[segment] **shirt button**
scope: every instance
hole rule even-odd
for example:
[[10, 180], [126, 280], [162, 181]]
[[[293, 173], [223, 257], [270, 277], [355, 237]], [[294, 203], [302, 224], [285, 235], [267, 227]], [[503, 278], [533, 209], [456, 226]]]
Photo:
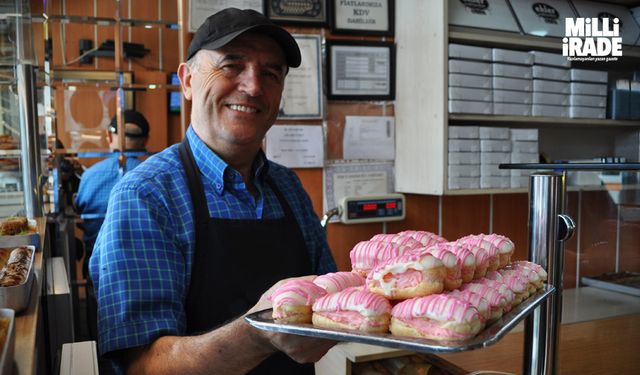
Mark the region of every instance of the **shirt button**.
[[222, 185], [218, 183], [216, 185], [216, 189], [219, 190], [221, 189]]

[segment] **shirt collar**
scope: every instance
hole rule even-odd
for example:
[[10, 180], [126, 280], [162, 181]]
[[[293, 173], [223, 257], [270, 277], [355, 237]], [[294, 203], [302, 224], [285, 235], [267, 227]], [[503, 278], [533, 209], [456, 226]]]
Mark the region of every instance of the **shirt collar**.
[[[232, 168], [212, 150], [204, 143], [190, 126], [187, 131], [187, 138], [193, 154], [194, 159], [201, 173], [207, 181], [210, 181], [215, 190], [218, 194], [222, 194], [225, 188], [225, 184], [235, 184], [242, 183], [242, 178], [239, 172]], [[268, 172], [268, 163], [265, 154], [260, 149], [254, 161], [252, 169], [254, 174], [254, 181], [261, 183], [264, 179]]]

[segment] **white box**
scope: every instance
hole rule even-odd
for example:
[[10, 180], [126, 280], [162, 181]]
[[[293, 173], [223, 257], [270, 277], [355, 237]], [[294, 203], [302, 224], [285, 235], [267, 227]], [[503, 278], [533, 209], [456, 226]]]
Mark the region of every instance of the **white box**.
[[510, 134], [512, 142], [513, 141], [537, 141], [538, 139], [538, 129], [510, 129]]
[[510, 188], [511, 186], [510, 181], [510, 177], [483, 176], [480, 176], [480, 188]]
[[538, 141], [512, 141], [512, 152], [531, 153], [538, 153], [539, 149], [539, 146]]
[[511, 140], [502, 140], [484, 139], [480, 139], [480, 148], [481, 152], [510, 152], [512, 148]]
[[493, 88], [503, 90], [526, 91], [532, 91], [533, 84], [531, 79], [522, 79], [502, 77], [493, 77]]
[[480, 177], [480, 169], [479, 165], [448, 165], [448, 177]]
[[448, 141], [448, 151], [467, 152], [476, 152], [480, 151], [480, 140], [468, 140], [466, 139], [462, 140], [454, 139]]
[[448, 139], [479, 139], [479, 126], [448, 126]]
[[480, 155], [481, 164], [492, 164], [511, 163], [511, 152], [481, 152]]
[[513, 177], [529, 177], [533, 172], [532, 170], [520, 169], [511, 169], [510, 171], [510, 175]]
[[565, 18], [569, 18], [576, 17], [568, 1], [564, 0], [547, 0], [543, 1], [537, 0], [512, 0], [510, 3], [525, 34], [534, 35], [540, 37], [565, 37], [564, 22]]
[[496, 102], [508, 103], [527, 104], [532, 104], [532, 93], [524, 91], [500, 90], [493, 90], [493, 101]]
[[580, 83], [582, 82], [570, 82], [570, 90], [571, 94], [590, 95], [607, 96], [607, 84]]
[[593, 70], [570, 68], [571, 81], [593, 82], [600, 83], [608, 83], [608, 72], [604, 71]]
[[533, 65], [533, 56], [527, 52], [510, 50], [497, 48], [493, 48], [492, 53], [493, 61], [505, 62], [508, 63], [526, 65]]
[[528, 188], [530, 179], [529, 176], [522, 176], [518, 177], [514, 176], [510, 176], [510, 187], [513, 188]]
[[454, 100], [448, 100], [448, 107], [449, 113], [462, 113], [485, 114], [493, 114], [493, 103], [491, 102], [474, 101]]
[[481, 164], [480, 167], [480, 176], [488, 176], [509, 177], [510, 175], [510, 170], [506, 169], [500, 169], [498, 168], [499, 164]]
[[560, 51], [556, 53], [551, 53], [539, 51], [529, 51], [533, 56], [534, 60], [534, 64], [535, 64], [564, 67], [570, 67], [570, 62], [567, 57], [562, 55]]
[[524, 153], [516, 152], [510, 154], [511, 163], [515, 164], [528, 163], [538, 163], [540, 159], [539, 158], [539, 154], [537, 153]]
[[484, 75], [476, 75], [453, 73], [449, 73], [449, 87], [468, 87], [475, 88], [492, 89], [492, 77]]
[[456, 25], [468, 27], [475, 27], [519, 32], [519, 28], [505, 0], [485, 0], [481, 2], [486, 6], [480, 9], [475, 6], [479, 2], [472, 2], [450, 1], [448, 5], [448, 23], [451, 25]]
[[490, 89], [466, 88], [462, 87], [450, 87], [448, 90], [450, 100], [461, 100], [480, 101], [484, 101], [488, 102], [492, 101], [493, 95], [492, 97], [493, 91]]
[[[620, 37], [622, 37], [622, 43], [628, 45], [634, 45], [636, 42], [640, 33], [640, 27], [636, 24], [630, 11], [628, 8], [621, 5], [607, 4], [599, 2], [579, 0], [572, 0], [573, 3], [580, 17], [588, 18], [619, 17], [619, 24], [625, 26], [620, 28]], [[606, 13], [606, 17], [602, 15]]]
[[448, 152], [448, 165], [480, 165], [480, 152]]
[[492, 63], [463, 60], [458, 60], [450, 59], [448, 63], [449, 69], [449, 73], [461, 73], [465, 74], [488, 75], [492, 74]]
[[558, 94], [543, 92], [533, 92], [533, 104], [559, 105], [569, 105], [570, 99], [570, 94]]
[[496, 63], [492, 63], [493, 71], [493, 76], [509, 77], [514, 78], [527, 79], [532, 78], [532, 70], [530, 66], [523, 66], [510, 64]]
[[546, 80], [538, 79], [533, 79], [533, 92], [545, 92], [559, 94], [571, 94], [571, 87], [569, 82], [557, 81]]
[[448, 177], [448, 189], [478, 189], [480, 185], [480, 181], [479, 177]]
[[589, 118], [602, 119], [606, 118], [606, 108], [602, 107], [593, 107], [573, 106], [569, 106], [569, 113], [571, 118]]
[[561, 81], [570, 81], [570, 70], [562, 68], [537, 65], [532, 66], [533, 78], [552, 80]]
[[533, 116], [554, 117], [569, 117], [569, 112], [568, 107], [564, 106], [545, 105], [539, 104], [532, 104], [532, 110]]
[[483, 60], [492, 61], [492, 52], [491, 48], [480, 47], [450, 43], [449, 48], [448, 54], [449, 58], [467, 59], [478, 60]]
[[479, 138], [484, 139], [491, 139], [506, 140], [510, 139], [510, 135], [509, 128], [497, 127], [479, 127]]
[[577, 94], [573, 94], [569, 96], [569, 105], [574, 106], [600, 107], [606, 108], [607, 104], [607, 96], [581, 95]]
[[494, 103], [494, 114], [499, 115], [503, 115], [526, 116], [531, 116], [531, 105], [526, 104], [506, 103]]

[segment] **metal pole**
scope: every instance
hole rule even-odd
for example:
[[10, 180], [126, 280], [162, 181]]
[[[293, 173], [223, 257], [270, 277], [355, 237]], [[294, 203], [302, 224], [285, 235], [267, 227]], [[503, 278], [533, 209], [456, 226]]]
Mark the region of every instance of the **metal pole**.
[[529, 236], [530, 240], [529, 259], [545, 268], [548, 273], [548, 284], [555, 287], [556, 291], [538, 308], [525, 320], [525, 340], [523, 374], [557, 374], [556, 357], [561, 319], [562, 297], [562, 277], [564, 258], [564, 246], [563, 241], [572, 234], [572, 223], [571, 219], [562, 214], [565, 206], [565, 178], [561, 173], [534, 173], [530, 178]]

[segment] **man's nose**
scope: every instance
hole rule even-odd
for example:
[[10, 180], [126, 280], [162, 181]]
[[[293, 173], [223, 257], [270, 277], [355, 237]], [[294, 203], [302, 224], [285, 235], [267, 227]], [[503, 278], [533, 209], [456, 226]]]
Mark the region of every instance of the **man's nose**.
[[239, 77], [239, 89], [244, 92], [251, 96], [257, 96], [261, 95], [263, 90], [260, 71], [256, 68], [248, 68], [241, 73]]

